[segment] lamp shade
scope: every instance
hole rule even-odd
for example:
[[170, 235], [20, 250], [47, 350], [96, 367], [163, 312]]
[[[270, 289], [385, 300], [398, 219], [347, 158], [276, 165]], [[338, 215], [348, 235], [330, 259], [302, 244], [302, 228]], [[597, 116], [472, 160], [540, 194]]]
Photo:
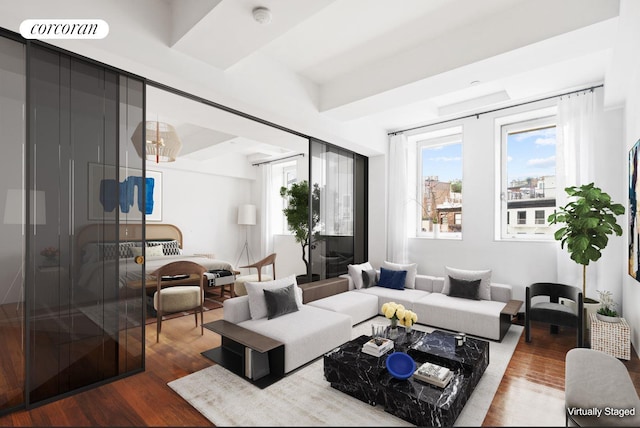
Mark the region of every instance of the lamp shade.
[[[182, 144], [175, 129], [172, 125], [163, 122], [151, 121], [146, 121], [145, 125], [141, 122], [137, 127], [132, 136], [131, 140], [139, 156], [142, 158], [146, 150], [146, 159], [158, 162], [173, 162], [182, 148]], [[142, 133], [143, 127], [146, 126], [146, 137], [145, 150], [143, 150], [142, 139]]]
[[256, 206], [251, 204], [246, 204], [244, 205], [240, 205], [238, 209], [238, 221], [237, 221], [239, 225], [256, 225]]

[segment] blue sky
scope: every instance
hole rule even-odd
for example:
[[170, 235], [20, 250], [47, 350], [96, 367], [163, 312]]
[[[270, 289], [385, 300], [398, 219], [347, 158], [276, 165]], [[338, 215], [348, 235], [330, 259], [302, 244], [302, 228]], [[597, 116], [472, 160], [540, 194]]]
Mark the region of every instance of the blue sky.
[[[524, 179], [528, 177], [538, 177], [548, 175], [555, 175], [556, 127], [551, 127], [532, 131], [510, 134], [507, 141], [507, 169], [508, 183], [515, 179]], [[462, 144], [450, 144], [441, 146], [423, 148], [423, 162], [422, 169], [423, 177], [430, 176], [438, 176], [440, 181], [447, 182], [462, 179]]]
[[529, 177], [537, 177], [547, 175], [555, 175], [556, 131], [555, 127], [513, 134], [509, 134], [507, 142], [507, 170], [508, 182], [514, 179], [521, 179]]
[[423, 168], [422, 166], [423, 177], [428, 176], [438, 176], [440, 182], [448, 182], [462, 179], [462, 144], [450, 144], [448, 145], [431, 147], [423, 149]]

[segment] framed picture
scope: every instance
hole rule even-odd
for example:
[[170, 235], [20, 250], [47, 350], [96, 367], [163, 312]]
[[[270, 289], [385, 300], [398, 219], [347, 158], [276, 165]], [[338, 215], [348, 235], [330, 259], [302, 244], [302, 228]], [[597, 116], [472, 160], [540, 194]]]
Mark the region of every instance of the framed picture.
[[629, 205], [628, 209], [629, 221], [629, 250], [628, 271], [629, 275], [640, 281], [640, 229], [638, 207], [638, 151], [640, 147], [640, 140], [638, 140], [629, 152]]
[[[114, 166], [105, 165], [93, 163], [89, 163], [88, 180], [88, 216], [89, 220], [115, 219], [117, 209], [121, 218], [126, 218], [132, 220], [141, 219], [144, 214], [147, 221], [162, 221], [162, 172], [146, 170], [146, 179], [142, 175], [142, 170], [120, 167], [120, 176], [116, 177]], [[143, 205], [146, 212], [143, 212]]]

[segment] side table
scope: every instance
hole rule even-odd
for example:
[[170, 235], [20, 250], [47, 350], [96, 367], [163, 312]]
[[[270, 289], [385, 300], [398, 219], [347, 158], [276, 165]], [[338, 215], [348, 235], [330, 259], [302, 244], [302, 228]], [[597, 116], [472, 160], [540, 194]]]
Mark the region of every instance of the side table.
[[592, 313], [590, 316], [591, 326], [590, 333], [591, 349], [602, 351], [610, 355], [620, 359], [630, 360], [630, 327], [624, 318], [620, 318], [620, 322], [614, 323], [602, 321], [598, 319], [596, 315]]
[[280, 342], [222, 319], [204, 324], [204, 328], [219, 334], [221, 338], [221, 346], [201, 353], [201, 354], [262, 389], [284, 377], [284, 344]]

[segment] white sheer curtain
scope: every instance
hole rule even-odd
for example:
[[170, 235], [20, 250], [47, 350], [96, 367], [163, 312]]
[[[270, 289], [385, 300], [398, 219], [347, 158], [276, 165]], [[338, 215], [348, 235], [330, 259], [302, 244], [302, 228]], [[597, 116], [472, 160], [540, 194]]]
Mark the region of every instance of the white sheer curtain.
[[391, 135], [389, 142], [389, 171], [387, 195], [388, 210], [387, 233], [387, 261], [399, 263], [408, 263], [408, 203], [410, 199], [409, 194], [409, 146], [406, 135], [402, 134]]
[[[261, 254], [258, 259], [265, 257], [274, 251], [273, 240], [272, 211], [273, 190], [272, 169], [272, 165], [267, 163], [260, 166], [261, 170], [262, 191], [261, 202], [262, 211], [261, 216], [261, 235], [260, 239], [261, 243]], [[268, 266], [267, 269], [270, 270], [272, 266]], [[272, 271], [268, 273], [272, 276]]]
[[[594, 153], [597, 142], [597, 135], [603, 124], [603, 102], [602, 91], [595, 90], [561, 97], [558, 103], [558, 107], [556, 135], [557, 153], [556, 171], [557, 205], [563, 206], [568, 202], [564, 187], [578, 186], [595, 181], [594, 173], [595, 157]], [[557, 252], [557, 277], [559, 282], [582, 287], [582, 266], [571, 260], [566, 249]], [[595, 286], [589, 286], [597, 280], [596, 264], [589, 264], [588, 269], [587, 298], [595, 294]]]

